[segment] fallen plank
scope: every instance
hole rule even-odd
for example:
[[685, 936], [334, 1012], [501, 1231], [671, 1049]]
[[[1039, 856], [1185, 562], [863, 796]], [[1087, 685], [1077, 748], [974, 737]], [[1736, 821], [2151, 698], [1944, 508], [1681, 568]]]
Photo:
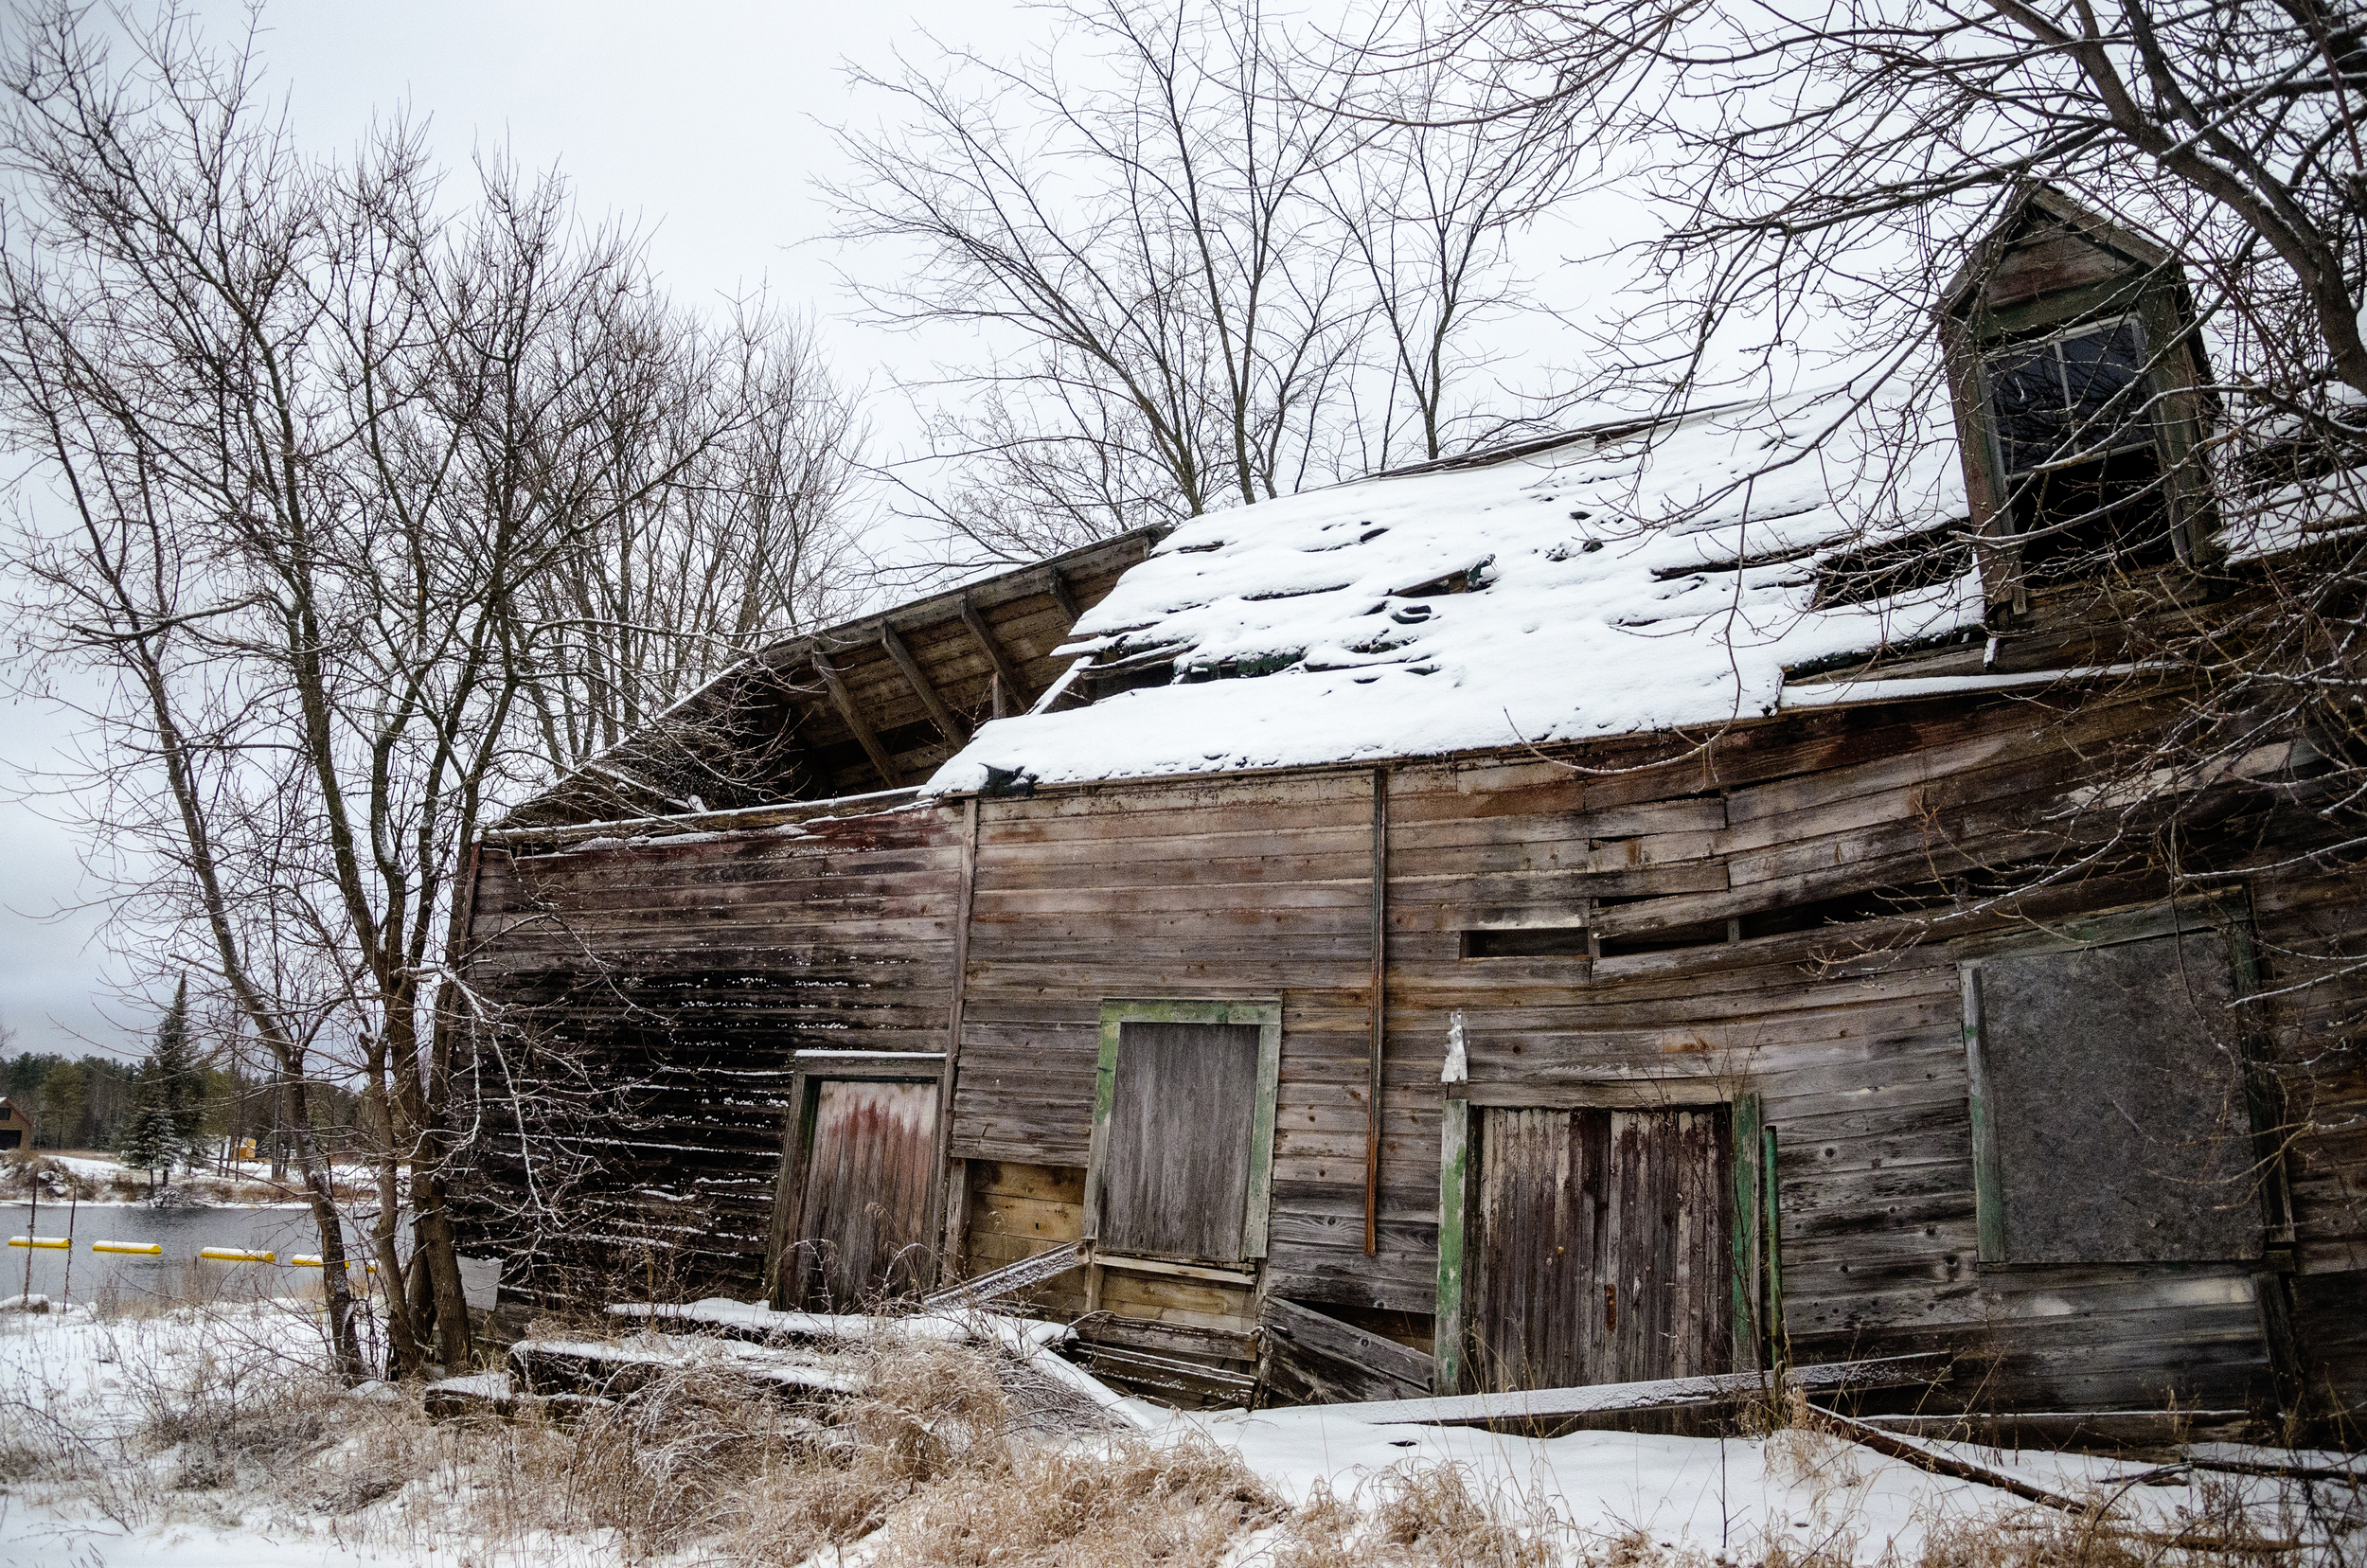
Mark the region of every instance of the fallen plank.
[[1244, 1401], [1255, 1387], [1255, 1377], [1228, 1371], [1198, 1362], [1127, 1346], [1078, 1341], [1068, 1347], [1068, 1356], [1083, 1361], [1095, 1370], [1139, 1386], [1195, 1396], [1237, 1397]]
[[2168, 1448], [2204, 1433], [2239, 1432], [2254, 1424], [2252, 1413], [2242, 1409], [2199, 1410], [2125, 1410], [2084, 1412], [2028, 1412], [1892, 1415], [1860, 1417], [1868, 1424], [1905, 1437], [1969, 1441], [1995, 1448]]
[[2063, 1511], [2080, 1513], [2091, 1512], [2090, 1506], [1994, 1469], [1939, 1452], [1860, 1420], [1812, 1404], [1807, 1406], [1812, 1423], [1877, 1452], [1935, 1474], [1975, 1482]]
[[724, 1298], [710, 1298], [694, 1303], [619, 1303], [607, 1307], [608, 1315], [643, 1322], [661, 1331], [687, 1328], [768, 1344], [792, 1343], [858, 1344], [888, 1339], [931, 1339], [956, 1344], [971, 1337], [970, 1326], [960, 1317], [936, 1313], [901, 1315], [833, 1314], [777, 1310]]
[[1024, 1290], [1086, 1266], [1086, 1243], [1080, 1239], [1036, 1254], [1001, 1268], [925, 1295], [920, 1302], [924, 1310], [981, 1304]]
[[1269, 1381], [1304, 1382], [1309, 1390], [1339, 1391], [1348, 1399], [1367, 1400], [1423, 1397], [1434, 1385], [1435, 1364], [1433, 1356], [1372, 1333], [1338, 1318], [1276, 1296], [1270, 1296], [1260, 1310], [1260, 1327], [1268, 1332]]
[[[1468, 1425], [1499, 1422], [1546, 1421], [1577, 1417], [1675, 1409], [1730, 1402], [1758, 1395], [1773, 1396], [1773, 1386], [1768, 1375], [1754, 1372], [1569, 1388], [1337, 1404], [1324, 1409], [1369, 1424]], [[1946, 1379], [1952, 1358], [1937, 1352], [1794, 1368], [1788, 1386], [1811, 1394], [1907, 1386], [1940, 1381]]]
[[901, 1315], [825, 1314], [780, 1310], [722, 1297], [689, 1304], [619, 1303], [606, 1309], [610, 1315], [644, 1322], [659, 1331], [686, 1329], [766, 1345], [822, 1344], [847, 1346], [926, 1340], [947, 1343], [994, 1344], [1042, 1376], [1082, 1397], [1105, 1414], [1140, 1429], [1148, 1425], [1145, 1413], [1111, 1386], [1055, 1353], [1053, 1347], [1075, 1337], [1067, 1326], [973, 1309]]
[[2236, 1460], [2223, 1457], [2196, 1455], [2190, 1452], [2173, 1469], [2186, 1469], [2269, 1478], [2346, 1483], [2355, 1487], [2367, 1486], [2367, 1461], [2347, 1467], [2338, 1467]]
[[537, 1395], [585, 1393], [612, 1397], [632, 1393], [669, 1373], [703, 1370], [743, 1381], [759, 1390], [799, 1398], [842, 1397], [859, 1391], [861, 1380], [792, 1352], [721, 1340], [696, 1343], [642, 1336], [635, 1342], [614, 1343], [578, 1340], [525, 1340], [509, 1347], [510, 1367], [526, 1392]]
[[572, 1424], [597, 1409], [617, 1409], [617, 1401], [596, 1396], [578, 1394], [537, 1395], [518, 1391], [513, 1375], [506, 1370], [441, 1380], [425, 1386], [422, 1399], [424, 1413], [433, 1420], [486, 1418], [512, 1421], [527, 1415], [538, 1415], [559, 1425]]

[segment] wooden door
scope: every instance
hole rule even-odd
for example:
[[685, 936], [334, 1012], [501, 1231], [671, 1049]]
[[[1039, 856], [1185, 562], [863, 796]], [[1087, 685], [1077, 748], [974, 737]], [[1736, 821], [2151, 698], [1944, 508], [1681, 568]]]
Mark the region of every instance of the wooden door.
[[1260, 1030], [1255, 1025], [1129, 1022], [1122, 1025], [1121, 1045], [1107, 1120], [1099, 1244], [1113, 1253], [1221, 1263], [1241, 1261], [1257, 1094]]
[[1723, 1108], [1641, 1111], [1487, 1109], [1482, 1116], [1472, 1332], [1474, 1383], [1486, 1389], [1549, 1388], [1691, 1376], [1726, 1370], [1731, 1360], [1732, 1156], [1730, 1114]]
[[817, 1084], [798, 1229], [795, 1300], [810, 1310], [858, 1311], [878, 1295], [909, 1292], [925, 1277], [930, 1178], [934, 1172], [938, 1085], [921, 1081], [823, 1080]]

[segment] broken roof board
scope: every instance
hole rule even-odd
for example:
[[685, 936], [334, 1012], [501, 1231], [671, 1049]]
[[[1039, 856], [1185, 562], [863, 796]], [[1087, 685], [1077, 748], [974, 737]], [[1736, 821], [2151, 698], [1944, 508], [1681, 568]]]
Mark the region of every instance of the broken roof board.
[[1479, 466], [1445, 466], [1333, 487], [1206, 516], [1178, 529], [1077, 625], [1062, 653], [1111, 659], [1172, 648], [1181, 680], [1116, 694], [1089, 706], [988, 723], [930, 780], [927, 793], [980, 789], [991, 766], [1054, 783], [1431, 756], [1709, 724], [1774, 711], [1787, 667], [1976, 628], [1984, 612], [1978, 572], [1865, 604], [1812, 608], [1816, 557], [1963, 519], [1965, 495], [1953, 439], [1921, 436], [1900, 454], [1843, 397], [1829, 393], [1692, 415], [1646, 431], [1580, 438]]

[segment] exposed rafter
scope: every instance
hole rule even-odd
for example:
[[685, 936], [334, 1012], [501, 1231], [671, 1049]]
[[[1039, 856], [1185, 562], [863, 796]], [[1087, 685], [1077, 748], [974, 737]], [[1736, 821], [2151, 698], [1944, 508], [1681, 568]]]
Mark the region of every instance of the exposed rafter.
[[959, 616], [988, 659], [1001, 682], [1008, 711], [1023, 712], [1032, 704], [1035, 694], [1022, 677], [1017, 668], [969, 597], [965, 594], [958, 602]]
[[956, 747], [966, 745], [970, 738], [970, 728], [946, 704], [893, 625], [883, 620], [880, 626], [881, 642], [892, 662], [897, 666], [943, 736]]
[[901, 785], [900, 775], [868, 721], [854, 703], [841, 676], [826, 653], [816, 645], [810, 655], [814, 668], [824, 682], [838, 711], [887, 787], [896, 788]]

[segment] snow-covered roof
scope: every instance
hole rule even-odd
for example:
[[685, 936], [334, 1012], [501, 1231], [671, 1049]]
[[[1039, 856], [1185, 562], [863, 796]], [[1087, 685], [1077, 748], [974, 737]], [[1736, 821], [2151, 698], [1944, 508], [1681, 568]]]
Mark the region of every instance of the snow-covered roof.
[[930, 780], [930, 793], [981, 788], [991, 766], [1051, 783], [1428, 756], [1706, 724], [1774, 711], [1788, 667], [1962, 631], [1979, 623], [1984, 603], [1968, 549], [1950, 579], [1860, 603], [1819, 603], [1817, 566], [1878, 542], [1961, 525], [1966, 509], [1953, 438], [1931, 429], [1896, 449], [1896, 425], [1831, 392], [1718, 409], [1314, 490], [1206, 516], [1178, 529], [1076, 625], [1062, 655], [1092, 656], [1097, 668], [1174, 654], [1175, 682], [988, 724]]

